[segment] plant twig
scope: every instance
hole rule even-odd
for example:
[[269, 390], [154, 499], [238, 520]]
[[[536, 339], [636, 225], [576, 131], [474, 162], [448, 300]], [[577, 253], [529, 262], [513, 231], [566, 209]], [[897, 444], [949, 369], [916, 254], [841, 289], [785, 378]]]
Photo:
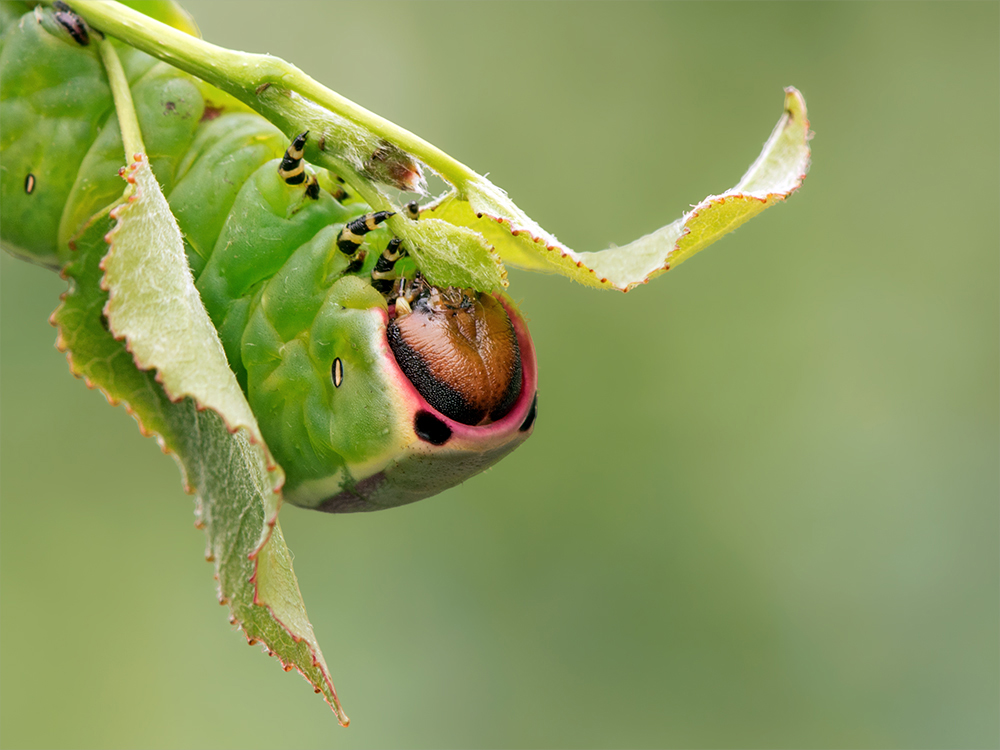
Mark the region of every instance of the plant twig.
[[137, 153], [146, 153], [127, 77], [117, 54], [109, 39], [103, 39], [97, 45], [108, 76], [124, 144], [126, 163], [130, 162]]
[[265, 101], [259, 94], [271, 86], [290, 91], [391, 142], [421, 161], [453, 185], [463, 195], [465, 182], [474, 181], [478, 176], [474, 171], [416, 135], [375, 114], [327, 88], [290, 63], [271, 55], [239, 52], [215, 45], [177, 30], [118, 3], [93, 0], [70, 0], [66, 3], [89, 23], [107, 34], [193, 75], [227, 92], [270, 119], [271, 110], [278, 110], [283, 119], [292, 120], [292, 113], [273, 97]]

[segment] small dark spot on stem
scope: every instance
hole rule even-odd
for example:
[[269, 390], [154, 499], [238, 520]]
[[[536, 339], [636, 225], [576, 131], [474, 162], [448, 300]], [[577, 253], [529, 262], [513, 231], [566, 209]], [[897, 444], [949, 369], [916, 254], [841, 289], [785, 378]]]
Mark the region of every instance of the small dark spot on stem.
[[55, 12], [53, 16], [58, 23], [63, 26], [73, 39], [81, 46], [86, 46], [90, 43], [88, 27], [84, 20], [79, 16], [66, 4], [57, 0], [53, 6]]
[[206, 104], [199, 122], [204, 122], [213, 120], [220, 116], [224, 112], [224, 108], [222, 107], [206, 103]]

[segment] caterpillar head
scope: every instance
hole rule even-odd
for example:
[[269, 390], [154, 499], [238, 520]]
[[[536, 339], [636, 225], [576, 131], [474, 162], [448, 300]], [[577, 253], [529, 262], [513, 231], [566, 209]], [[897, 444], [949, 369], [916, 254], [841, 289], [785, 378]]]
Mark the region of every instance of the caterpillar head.
[[388, 326], [388, 341], [398, 364], [423, 398], [442, 414], [464, 425], [486, 425], [505, 417], [520, 394], [522, 386], [522, 365], [518, 340], [512, 323], [502, 303], [493, 296], [455, 288], [439, 289], [432, 287], [419, 290], [413, 304], [396, 302], [395, 317]]
[[245, 335], [243, 350], [249, 373], [248, 394], [268, 444], [287, 473], [285, 497], [295, 504], [332, 512], [372, 510], [410, 503], [452, 487], [499, 461], [532, 433], [535, 418], [537, 377], [534, 349], [525, 324], [511, 301], [504, 296], [418, 284], [410, 288], [406, 296], [387, 306], [383, 297], [360, 278], [346, 275], [332, 286], [310, 329], [289, 342], [267, 341], [269, 325], [255, 316]]

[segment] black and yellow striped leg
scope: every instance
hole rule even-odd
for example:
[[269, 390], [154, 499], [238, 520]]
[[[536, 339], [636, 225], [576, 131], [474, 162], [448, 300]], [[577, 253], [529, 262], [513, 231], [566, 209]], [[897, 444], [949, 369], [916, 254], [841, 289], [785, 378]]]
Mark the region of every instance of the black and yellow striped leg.
[[383, 293], [389, 292], [393, 286], [393, 282], [397, 277], [394, 267], [396, 262], [407, 253], [401, 247], [402, 241], [398, 238], [393, 238], [379, 257], [374, 268], [371, 273], [373, 287]]
[[381, 211], [361, 216], [348, 223], [337, 236], [337, 246], [345, 255], [352, 256], [363, 242], [365, 234], [376, 229], [378, 225], [394, 214], [393, 212]]
[[286, 151], [279, 166], [278, 171], [279, 176], [289, 185], [298, 185], [303, 183], [306, 177], [305, 166], [303, 162], [304, 148], [307, 141], [309, 131], [304, 131], [295, 137]]
[[314, 200], [318, 200], [320, 195], [320, 186], [318, 178], [314, 175], [311, 175], [305, 189], [306, 196]]

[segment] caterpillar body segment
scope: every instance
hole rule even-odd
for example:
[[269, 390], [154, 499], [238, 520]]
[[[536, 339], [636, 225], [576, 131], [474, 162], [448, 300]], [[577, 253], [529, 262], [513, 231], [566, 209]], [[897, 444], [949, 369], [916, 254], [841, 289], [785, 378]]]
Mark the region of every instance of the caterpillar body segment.
[[[58, 250], [59, 220], [87, 150], [80, 145], [94, 142], [112, 105], [111, 95], [95, 45], [79, 46], [49, 11], [24, 11], [26, 6], [2, 4], [0, 50], [3, 96], [0, 111], [0, 149], [2, 153], [0, 219], [4, 247], [12, 253], [36, 263], [59, 269], [67, 256]], [[31, 192], [24, 188], [31, 174]], [[120, 155], [114, 172], [123, 163]]]
[[[296, 504], [328, 511], [374, 510], [411, 502], [446, 489], [487, 468], [526, 439], [536, 384], [534, 352], [524, 323], [509, 298], [430, 286], [383, 224], [392, 213], [349, 202], [337, 176], [305, 164], [306, 131], [292, 138], [224, 93], [128, 47], [118, 50], [132, 87], [133, 100], [151, 166], [181, 230], [195, 284], [270, 450], [286, 473], [285, 498]], [[0, 243], [14, 254], [59, 270], [72, 258], [71, 240], [91, 221], [111, 222], [106, 211], [122, 197], [124, 152], [108, 82], [94, 44], [81, 44], [53, 8], [19, 6], [0, 2], [0, 64], [4, 95], [0, 102]], [[400, 331], [395, 351], [388, 338], [391, 325]]]

